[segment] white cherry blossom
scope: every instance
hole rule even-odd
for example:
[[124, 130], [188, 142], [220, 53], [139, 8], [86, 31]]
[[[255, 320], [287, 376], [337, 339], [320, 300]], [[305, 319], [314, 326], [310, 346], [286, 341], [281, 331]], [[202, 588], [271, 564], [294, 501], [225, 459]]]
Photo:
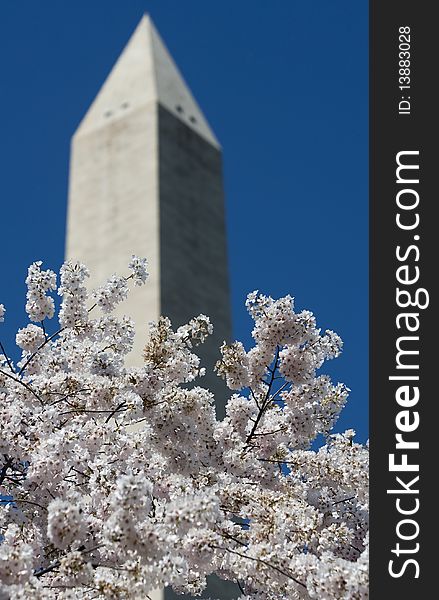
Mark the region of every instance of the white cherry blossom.
[[[88, 269], [80, 263], [66, 262], [60, 270], [60, 328], [49, 331], [42, 321], [54, 315], [55, 272], [42, 270], [40, 261], [29, 267], [26, 310], [32, 322], [18, 331], [16, 341], [23, 354], [16, 366], [1, 348], [0, 375], [0, 599], [145, 599], [153, 589], [170, 586], [178, 593], [201, 594], [211, 574], [229, 582], [241, 600], [364, 600], [368, 599], [368, 447], [355, 442], [355, 431], [332, 432], [350, 391], [321, 371], [325, 361], [339, 356], [342, 340], [332, 330], [321, 333], [313, 313], [295, 310], [292, 296], [276, 299], [254, 292], [247, 297], [247, 308], [254, 321], [253, 347], [247, 349], [238, 341], [226, 340], [218, 351], [217, 375], [224, 378], [230, 391], [223, 420], [216, 419], [214, 395], [202, 386], [204, 369], [196, 349], [213, 331], [207, 316], [197, 315], [186, 324], [173, 324], [165, 315], [151, 326], [142, 361], [130, 368], [124, 360], [133, 347], [134, 327], [129, 317], [115, 317], [114, 308], [127, 297], [130, 281], [137, 286], [147, 281], [146, 260], [133, 256], [129, 266], [132, 275], [112, 277], [89, 297], [86, 287]], [[4, 318], [4, 307], [0, 304], [0, 321]]]

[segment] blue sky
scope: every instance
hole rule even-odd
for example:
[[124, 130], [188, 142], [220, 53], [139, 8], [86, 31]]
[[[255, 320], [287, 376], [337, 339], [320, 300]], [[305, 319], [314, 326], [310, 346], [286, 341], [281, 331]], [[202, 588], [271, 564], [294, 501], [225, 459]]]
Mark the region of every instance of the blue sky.
[[328, 373], [351, 388], [351, 399], [336, 429], [355, 428], [363, 441], [367, 438], [368, 366], [368, 4], [366, 0], [302, 1], [206, 0], [68, 0], [2, 2], [0, 9], [0, 56], [2, 79], [0, 98], [1, 233], [0, 300], [10, 310], [0, 332], [3, 341], [12, 348], [15, 330], [25, 324], [24, 303], [26, 269], [30, 262], [40, 259], [55, 269], [63, 260], [70, 137], [144, 12], [149, 12], [223, 146], [234, 329], [234, 336], [249, 345], [251, 324], [243, 306], [247, 292], [257, 289], [275, 297], [289, 293], [296, 297], [296, 306], [314, 311], [322, 328], [333, 328], [345, 339], [344, 356], [328, 364]]

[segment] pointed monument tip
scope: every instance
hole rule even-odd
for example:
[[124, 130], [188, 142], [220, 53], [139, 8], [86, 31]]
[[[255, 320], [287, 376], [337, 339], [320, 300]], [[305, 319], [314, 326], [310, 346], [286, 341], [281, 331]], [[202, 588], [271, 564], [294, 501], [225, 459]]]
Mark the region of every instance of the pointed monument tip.
[[151, 35], [151, 31], [156, 29], [154, 22], [149, 12], [143, 12], [134, 29], [132, 34], [127, 43], [127, 47], [130, 44], [132, 39], [139, 30], [143, 30], [145, 35]]
[[148, 12], [144, 12], [124, 49], [79, 127], [75, 135], [107, 124], [109, 120], [124, 116], [128, 107], [135, 108], [156, 101], [189, 127], [214, 146], [220, 149], [220, 145], [160, 36]]
[[152, 20], [150, 15], [148, 12], [144, 12], [141, 17], [138, 23], [138, 26], [142, 24], [151, 24], [152, 22]]

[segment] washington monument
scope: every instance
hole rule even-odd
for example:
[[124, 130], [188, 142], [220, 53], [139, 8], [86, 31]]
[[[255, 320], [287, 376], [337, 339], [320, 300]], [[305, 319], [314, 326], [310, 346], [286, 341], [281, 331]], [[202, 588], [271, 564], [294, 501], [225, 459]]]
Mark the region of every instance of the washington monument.
[[[125, 274], [132, 254], [148, 258], [150, 277], [145, 287], [133, 289], [120, 311], [133, 319], [136, 325], [136, 336], [129, 360], [132, 365], [141, 364], [142, 354], [148, 335], [148, 323], [163, 315], [171, 319], [174, 329], [201, 313], [208, 315], [214, 326], [214, 333], [199, 353], [208, 373], [199, 383], [215, 393], [217, 416], [223, 417], [226, 392], [224, 384], [213, 372], [222, 340], [230, 341], [231, 327], [225, 228], [221, 147], [149, 17], [144, 15], [73, 136], [71, 148], [66, 254], [66, 258], [82, 261], [91, 271], [90, 288], [101, 286], [112, 273]], [[225, 599], [236, 596], [237, 585], [211, 578], [204, 595]], [[171, 590], [153, 592], [150, 597], [171, 599], [176, 597]]]
[[140, 364], [148, 332], [148, 323], [163, 315], [170, 318], [174, 329], [200, 313], [208, 315], [214, 326], [214, 334], [199, 352], [208, 374], [199, 383], [222, 396], [217, 401], [217, 413], [223, 415], [225, 388], [222, 381], [211, 371], [219, 355], [219, 347], [223, 340], [230, 340], [231, 328], [225, 229], [221, 147], [149, 17], [144, 15], [73, 136], [71, 148], [66, 257], [83, 262], [91, 269], [90, 288], [100, 285], [114, 273], [125, 274], [132, 254], [148, 258], [150, 277], [145, 287], [134, 289], [121, 308], [137, 324], [134, 348], [129, 358], [130, 364]]

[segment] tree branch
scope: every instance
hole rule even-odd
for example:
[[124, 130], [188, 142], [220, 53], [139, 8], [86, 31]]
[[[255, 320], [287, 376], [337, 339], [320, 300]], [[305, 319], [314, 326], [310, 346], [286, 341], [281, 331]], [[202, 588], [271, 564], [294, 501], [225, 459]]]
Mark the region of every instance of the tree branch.
[[252, 560], [269, 567], [275, 570], [286, 577], [292, 580], [297, 584], [305, 588], [307, 587], [304, 583], [298, 580], [293, 576], [282, 569], [273, 564], [263, 560], [256, 557], [252, 557], [231, 549], [213, 545], [212, 547], [221, 550], [229, 552], [247, 559]]
[[15, 371], [9, 358], [1, 341], [0, 344], [0, 348], [3, 354], [12, 373], [15, 373]]
[[267, 382], [268, 388], [264, 399], [261, 407], [258, 414], [251, 431], [247, 437], [246, 442], [247, 446], [252, 439], [255, 434], [257, 428], [261, 419], [264, 414], [267, 407], [270, 401], [270, 394], [272, 386], [274, 381], [275, 373], [277, 368], [279, 356], [279, 346], [277, 346], [276, 350], [274, 367], [273, 370], [269, 369], [271, 373], [271, 377], [269, 382]]
[[[44, 406], [44, 403], [40, 396], [26, 383], [17, 377], [15, 377], [12, 375], [0, 369], [0, 373], [11, 379], [17, 383], [18, 383], [24, 387], [34, 396], [38, 399], [40, 403]], [[22, 371], [17, 375], [19, 376], [21, 372]]]

